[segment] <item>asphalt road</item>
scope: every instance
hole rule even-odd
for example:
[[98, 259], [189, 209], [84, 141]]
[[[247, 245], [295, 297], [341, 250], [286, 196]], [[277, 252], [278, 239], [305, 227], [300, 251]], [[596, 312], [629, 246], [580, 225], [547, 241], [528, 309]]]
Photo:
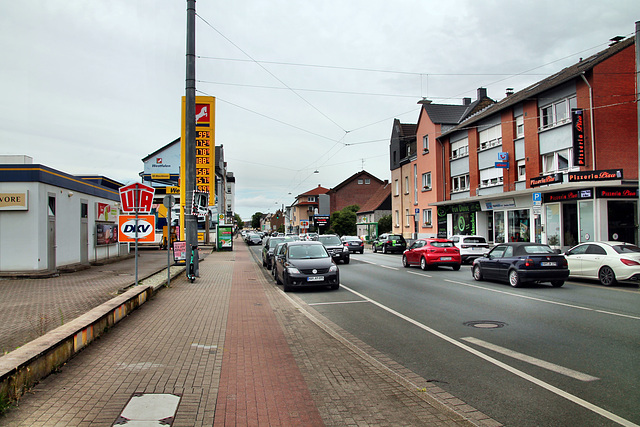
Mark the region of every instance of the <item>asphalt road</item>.
[[425, 271], [415, 268], [403, 269], [400, 255], [368, 253], [352, 255], [350, 265], [340, 265], [341, 288], [338, 292], [319, 289], [298, 291], [297, 295], [336, 324], [408, 368], [505, 425], [538, 426], [579, 425], [583, 426], [640, 425], [640, 292], [635, 284], [606, 289], [595, 283], [569, 281], [561, 288], [554, 288], [547, 284], [529, 286], [516, 289], [501, 283], [473, 280], [469, 265], [456, 272], [447, 268]]

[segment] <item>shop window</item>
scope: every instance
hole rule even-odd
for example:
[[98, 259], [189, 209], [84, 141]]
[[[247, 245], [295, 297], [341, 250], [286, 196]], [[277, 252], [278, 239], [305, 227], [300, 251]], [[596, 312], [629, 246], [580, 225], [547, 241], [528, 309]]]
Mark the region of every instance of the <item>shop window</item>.
[[512, 242], [530, 242], [530, 211], [528, 210], [514, 210], [508, 212], [508, 221], [509, 229], [508, 227], [509, 241]]
[[494, 243], [505, 243], [505, 222], [504, 220], [505, 216], [503, 211], [494, 212]]

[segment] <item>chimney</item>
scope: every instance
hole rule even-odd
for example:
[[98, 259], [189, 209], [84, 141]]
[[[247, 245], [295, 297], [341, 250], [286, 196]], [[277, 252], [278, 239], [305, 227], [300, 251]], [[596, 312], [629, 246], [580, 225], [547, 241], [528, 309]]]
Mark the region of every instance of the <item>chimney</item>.
[[417, 102], [418, 104], [427, 105], [432, 103], [432, 101], [425, 98], [422, 98], [421, 100]]
[[470, 105], [471, 103], [471, 98], [467, 97], [466, 97], [461, 101], [463, 101], [463, 105], [466, 106]]
[[514, 94], [514, 89], [512, 88], [507, 88], [506, 91], [506, 95], [507, 97]]
[[479, 100], [483, 98], [487, 97], [487, 89], [485, 88], [478, 88], [477, 91], [477, 99]]

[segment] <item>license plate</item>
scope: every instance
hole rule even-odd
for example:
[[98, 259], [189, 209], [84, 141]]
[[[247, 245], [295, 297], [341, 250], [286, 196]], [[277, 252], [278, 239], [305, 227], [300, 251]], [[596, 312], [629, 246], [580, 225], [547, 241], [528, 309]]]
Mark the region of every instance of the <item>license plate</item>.
[[541, 266], [544, 267], [556, 266], [558, 264], [555, 262], [541, 262]]
[[449, 261], [453, 258], [449, 257], [441, 257], [440, 259], [443, 261]]
[[311, 282], [320, 281], [324, 281], [324, 277], [322, 276], [309, 276], [308, 278], [307, 276], [307, 281]]

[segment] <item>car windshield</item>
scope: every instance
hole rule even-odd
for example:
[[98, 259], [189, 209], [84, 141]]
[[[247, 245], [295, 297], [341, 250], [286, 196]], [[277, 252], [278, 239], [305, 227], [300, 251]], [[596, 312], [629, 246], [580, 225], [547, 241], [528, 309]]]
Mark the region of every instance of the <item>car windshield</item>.
[[285, 241], [285, 238], [275, 237], [273, 237], [269, 239], [268, 243], [271, 248], [275, 248], [275, 247], [277, 244]]
[[640, 247], [634, 245], [626, 244], [621, 244], [619, 245], [614, 245], [613, 248], [616, 252], [620, 254], [629, 253], [636, 253], [640, 252]]
[[326, 258], [329, 256], [324, 246], [320, 245], [295, 245], [289, 247], [289, 259], [301, 259], [322, 258]]
[[482, 237], [467, 237], [463, 239], [464, 243], [482, 243], [482, 244], [486, 243], [486, 239]]
[[433, 245], [431, 246], [444, 248], [449, 247], [454, 247], [454, 246], [453, 242], [449, 241], [435, 241], [430, 244]]
[[336, 236], [319, 236], [318, 240], [322, 243], [326, 245], [342, 245], [342, 243], [338, 237]]
[[553, 249], [552, 250], [549, 246], [543, 245], [526, 245], [521, 248], [521, 253], [526, 254], [553, 254], [555, 253]]

